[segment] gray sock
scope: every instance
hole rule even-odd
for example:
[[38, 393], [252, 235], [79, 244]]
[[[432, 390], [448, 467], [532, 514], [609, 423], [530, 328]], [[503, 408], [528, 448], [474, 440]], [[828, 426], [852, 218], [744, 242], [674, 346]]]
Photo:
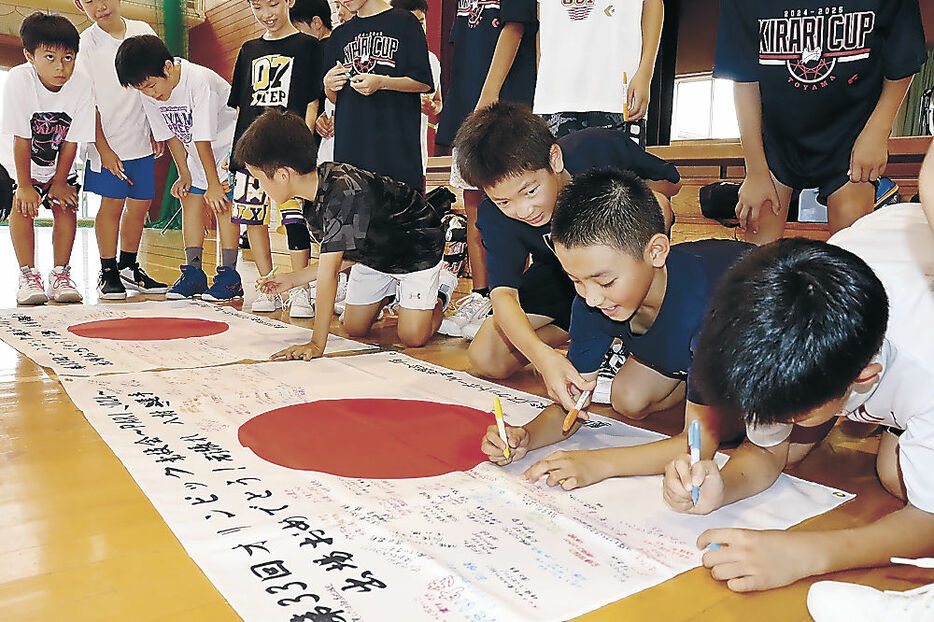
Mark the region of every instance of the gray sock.
[[237, 265], [238, 253], [238, 248], [233, 248], [231, 249], [221, 249], [221, 265], [231, 268], [235, 270]]
[[202, 263], [203, 247], [185, 247], [186, 263], [202, 271]]

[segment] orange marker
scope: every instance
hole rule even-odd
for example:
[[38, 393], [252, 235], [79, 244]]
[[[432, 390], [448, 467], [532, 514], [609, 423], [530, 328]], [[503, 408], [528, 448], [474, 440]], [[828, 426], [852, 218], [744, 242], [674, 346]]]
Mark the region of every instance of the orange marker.
[[624, 99], [623, 118], [624, 122], [628, 122], [628, 83], [627, 74], [624, 70], [623, 75], [624, 95]]
[[562, 425], [562, 432], [567, 433], [573, 425], [576, 420], [579, 413], [584, 404], [591, 394], [590, 390], [583, 392], [572, 410], [569, 411]]

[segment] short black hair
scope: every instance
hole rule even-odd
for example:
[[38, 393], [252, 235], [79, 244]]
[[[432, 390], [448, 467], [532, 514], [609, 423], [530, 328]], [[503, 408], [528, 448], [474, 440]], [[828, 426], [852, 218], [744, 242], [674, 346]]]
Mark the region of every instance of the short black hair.
[[394, 8], [409, 11], [414, 11], [419, 10], [426, 14], [427, 14], [429, 9], [427, 0], [391, 0], [390, 4]]
[[800, 238], [780, 240], [747, 252], [722, 279], [710, 301], [691, 368], [703, 395], [713, 405], [733, 414], [742, 413], [748, 424], [757, 425], [788, 422], [843, 395], [881, 348], [888, 321], [888, 299], [883, 285], [869, 266], [855, 254], [828, 243]]
[[613, 169], [590, 170], [574, 177], [559, 194], [551, 221], [551, 238], [556, 243], [569, 248], [598, 245], [604, 245], [624, 251], [640, 259], [654, 234], [665, 234], [665, 224], [661, 209], [654, 195], [643, 180], [631, 172]]
[[331, 6], [327, 0], [295, 0], [294, 5], [289, 9], [290, 21], [294, 23], [311, 23], [314, 17], [319, 17], [325, 27], [329, 30], [333, 30]]
[[317, 144], [311, 132], [302, 118], [292, 112], [270, 108], [256, 119], [241, 136], [235, 146], [232, 159], [232, 166], [238, 167], [249, 165], [260, 169], [270, 178], [278, 168], [290, 168], [301, 174], [308, 174], [316, 169]]
[[22, 23], [19, 33], [25, 50], [33, 54], [39, 45], [54, 49], [60, 49], [70, 52], [77, 53], [79, 48], [79, 34], [75, 26], [66, 18], [60, 15], [36, 11], [26, 17]]
[[551, 168], [550, 159], [551, 148], [556, 142], [543, 119], [533, 113], [528, 106], [509, 102], [496, 102], [467, 116], [459, 128], [454, 141], [454, 146], [457, 150], [457, 166], [463, 179], [468, 183], [481, 189], [491, 187], [503, 180], [529, 172]]
[[165, 43], [159, 37], [152, 35], [140, 35], [128, 38], [121, 43], [116, 54], [115, 63], [118, 79], [121, 85], [125, 87], [137, 87], [153, 77], [162, 78], [166, 77], [165, 68], [166, 62], [175, 62]]

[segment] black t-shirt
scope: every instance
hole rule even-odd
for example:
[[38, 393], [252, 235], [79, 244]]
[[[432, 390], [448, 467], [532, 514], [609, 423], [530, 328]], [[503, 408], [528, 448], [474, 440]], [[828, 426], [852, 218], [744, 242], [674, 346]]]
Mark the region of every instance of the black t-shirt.
[[524, 33], [512, 65], [500, 91], [500, 100], [532, 105], [536, 79], [536, 54], [537, 8], [536, 0], [458, 0], [457, 12], [451, 32], [450, 42], [454, 45], [453, 67], [435, 140], [437, 144], [450, 145], [463, 120], [475, 107], [488, 73], [500, 32], [506, 23], [521, 23], [525, 25]]
[[763, 136], [768, 160], [779, 158], [783, 168], [805, 178], [820, 180], [840, 173], [839, 167], [847, 165], [852, 147], [877, 104], [883, 87], [883, 79], [896, 80], [916, 73], [927, 58], [918, 0], [841, 0], [830, 3], [819, 0], [780, 1], [722, 0], [714, 76], [741, 82], [758, 82], [761, 96]]
[[270, 40], [261, 37], [245, 42], [239, 51], [233, 74], [230, 96], [227, 103], [230, 107], [239, 109], [234, 138], [234, 145], [251, 123], [269, 107], [284, 108], [297, 114], [304, 119], [307, 107], [310, 102], [318, 99], [323, 90], [321, 78], [321, 46], [316, 38], [299, 32], [280, 39]]
[[[485, 196], [478, 206], [477, 226], [481, 230], [483, 244], [486, 250], [488, 278], [491, 289], [506, 287], [518, 289], [530, 254], [534, 263], [545, 262], [557, 264], [558, 260], [546, 243], [543, 236], [551, 232], [550, 222], [536, 227], [508, 217]], [[644, 179], [653, 180], [665, 179], [676, 183], [680, 178], [677, 169], [670, 163], [646, 152], [629, 138], [626, 132], [601, 128], [588, 128], [565, 136], [557, 141], [562, 150], [566, 171], [574, 175], [596, 168], [608, 167], [630, 171]], [[556, 273], [563, 273], [559, 265]]]
[[[420, 94], [381, 90], [366, 97], [353, 89], [348, 81], [338, 94], [335, 106], [335, 128], [334, 159], [409, 184], [419, 192], [424, 186], [421, 153], [421, 119]], [[370, 17], [355, 17], [334, 30], [326, 47], [324, 69], [325, 73], [339, 61], [347, 67], [351, 76], [368, 73], [397, 77], [408, 77], [427, 85], [434, 86], [429, 61], [426, 37], [417, 18], [407, 10], [391, 9]]]
[[[643, 335], [632, 334], [629, 321], [616, 321], [609, 318], [598, 309], [589, 307], [580, 296], [575, 298], [572, 309], [568, 358], [580, 372], [589, 373], [596, 371], [614, 338], [619, 337], [635, 359], [668, 377], [684, 380], [688, 378], [695, 345], [703, 323], [708, 302], [720, 278], [753, 245], [731, 240], [704, 240], [673, 245], [667, 260], [667, 284], [664, 298], [654, 323]], [[689, 382], [688, 398], [695, 403], [706, 403]]]
[[322, 253], [342, 251], [346, 260], [358, 262], [379, 271], [392, 274], [403, 274], [431, 268], [441, 261], [445, 241], [440, 215], [425, 200], [421, 193], [410, 186], [347, 164], [329, 162], [318, 166], [318, 189], [315, 201], [303, 201], [303, 211], [311, 237], [320, 244]]

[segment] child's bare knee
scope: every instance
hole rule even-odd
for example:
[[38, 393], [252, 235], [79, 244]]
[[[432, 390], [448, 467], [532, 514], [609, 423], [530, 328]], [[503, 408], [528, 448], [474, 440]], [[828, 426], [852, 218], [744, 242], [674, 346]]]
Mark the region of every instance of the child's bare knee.
[[404, 326], [400, 324], [397, 329], [397, 333], [400, 340], [405, 347], [419, 347], [424, 345], [431, 337], [431, 330], [430, 326], [426, 327], [420, 326], [410, 327], [412, 326]]
[[477, 376], [496, 379], [502, 379], [506, 378], [511, 374], [513, 370], [495, 355], [493, 348], [487, 347], [481, 342], [474, 340], [470, 345], [467, 352], [471, 373]]
[[344, 330], [352, 337], [363, 337], [370, 331], [370, 324], [365, 322], [359, 321], [349, 320], [345, 318], [343, 325]]
[[618, 390], [611, 393], [611, 407], [618, 413], [627, 418], [634, 420], [641, 420], [646, 418], [651, 412], [650, 407], [652, 403], [643, 396], [630, 391], [622, 390]]

